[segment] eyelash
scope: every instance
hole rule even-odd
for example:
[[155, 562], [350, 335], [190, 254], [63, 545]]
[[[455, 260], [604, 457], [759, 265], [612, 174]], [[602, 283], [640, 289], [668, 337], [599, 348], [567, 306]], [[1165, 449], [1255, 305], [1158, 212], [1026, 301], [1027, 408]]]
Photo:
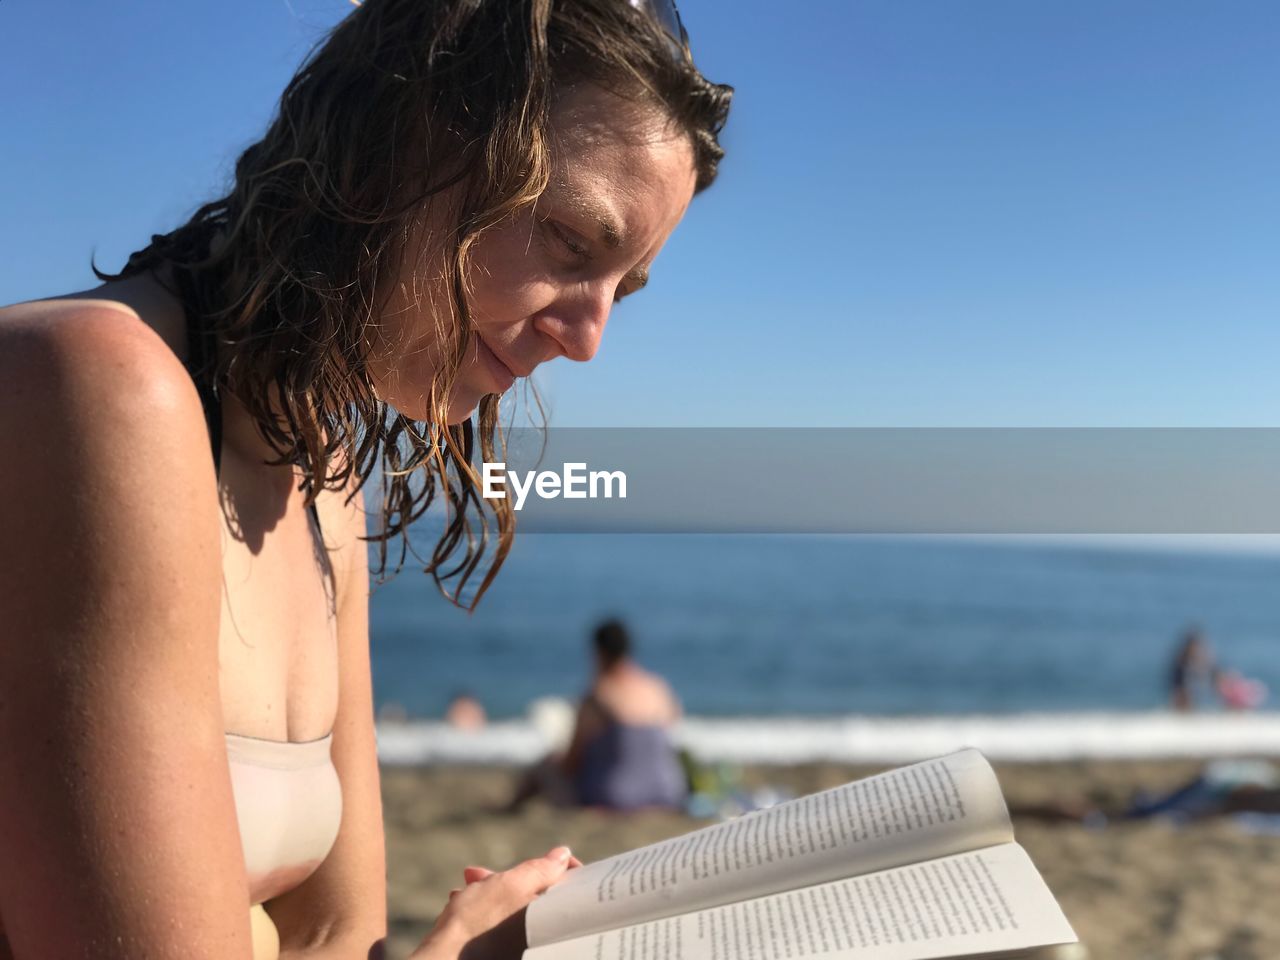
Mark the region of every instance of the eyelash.
[[[592, 259], [591, 255], [587, 249], [572, 239], [566, 230], [549, 218], [542, 221], [545, 227], [550, 231], [557, 241], [584, 265]], [[622, 299], [622, 294], [615, 291], [613, 302], [618, 304]]]
[[551, 220], [542, 221], [563, 247], [567, 249], [570, 253], [584, 263], [589, 262], [591, 258], [589, 251], [580, 244], [573, 240], [566, 230]]

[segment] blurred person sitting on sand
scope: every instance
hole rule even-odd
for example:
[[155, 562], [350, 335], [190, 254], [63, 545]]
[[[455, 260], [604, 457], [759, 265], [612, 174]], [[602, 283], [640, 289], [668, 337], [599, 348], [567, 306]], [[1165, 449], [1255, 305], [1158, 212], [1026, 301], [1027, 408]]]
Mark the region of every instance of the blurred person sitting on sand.
[[594, 678], [580, 704], [567, 750], [547, 758], [523, 779], [509, 807], [513, 810], [539, 794], [554, 803], [628, 810], [647, 808], [682, 808], [687, 795], [687, 775], [670, 738], [670, 728], [681, 718], [681, 704], [664, 678], [644, 669], [633, 659], [631, 640], [625, 627], [619, 620], [608, 620], [597, 627], [593, 636]]
[[462, 730], [477, 730], [483, 728], [487, 722], [487, 715], [483, 706], [477, 698], [467, 691], [459, 691], [452, 698], [445, 711], [445, 721], [449, 726]]
[[1206, 686], [1214, 671], [1214, 659], [1212, 651], [1202, 630], [1194, 626], [1187, 629], [1180, 639], [1170, 670], [1170, 702], [1174, 710], [1184, 712], [1194, 709], [1194, 688]]
[[[99, 287], [0, 308], [0, 445], [10, 469], [0, 470], [0, 539], [7, 548], [0, 596], [0, 956], [11, 958], [254, 960], [380, 957], [386, 930], [386, 870], [368, 643], [368, 539], [379, 544], [380, 573], [404, 564], [410, 524], [436, 502], [447, 522], [423, 566], [453, 602], [474, 608], [511, 548], [515, 517], [510, 500], [484, 500], [479, 462], [501, 459], [501, 397], [546, 360], [595, 356], [613, 305], [643, 288], [655, 258], [693, 199], [715, 179], [730, 91], [698, 73], [671, 0], [365, 0], [315, 45], [285, 91], [265, 134], [238, 157], [226, 193], [135, 253]], [[522, 909], [575, 863], [565, 847], [499, 873], [472, 867], [410, 960], [518, 958], [523, 950]], [[378, 516], [371, 536], [361, 504], [372, 477]], [[173, 123], [200, 126], [198, 105]]]

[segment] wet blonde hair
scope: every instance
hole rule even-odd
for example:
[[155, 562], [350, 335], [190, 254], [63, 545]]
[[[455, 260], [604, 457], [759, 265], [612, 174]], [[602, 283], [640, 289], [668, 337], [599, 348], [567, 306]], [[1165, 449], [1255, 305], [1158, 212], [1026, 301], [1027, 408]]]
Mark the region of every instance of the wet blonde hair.
[[[699, 192], [715, 179], [732, 88], [706, 81], [688, 57], [673, 55], [670, 40], [650, 17], [620, 0], [366, 0], [315, 45], [285, 90], [267, 134], [240, 154], [229, 193], [200, 207], [187, 222], [132, 254], [120, 274], [94, 273], [108, 281], [169, 265], [189, 272], [202, 302], [190, 305], [218, 346], [206, 376], [245, 405], [281, 463], [299, 465], [308, 506], [322, 487], [361, 489], [378, 467], [382, 487], [380, 528], [367, 538], [379, 544], [377, 574], [397, 573], [411, 551], [452, 601], [474, 608], [510, 549], [515, 523], [509, 500], [483, 500], [475, 459], [496, 460], [501, 443], [498, 394], [484, 397], [473, 419], [449, 426], [446, 415], [450, 389], [466, 354], [471, 326], [466, 293], [468, 251], [484, 232], [535, 201], [549, 181], [549, 113], [555, 89], [585, 81], [635, 102], [655, 106], [692, 139]], [[368, 345], [402, 262], [423, 260], [408, 246], [426, 214], [448, 192], [450, 222], [433, 224], [439, 274], [433, 278], [450, 300], [434, 312], [442, 361], [429, 388], [427, 421], [410, 420], [376, 397], [368, 370]], [[425, 560], [413, 549], [407, 530], [439, 496], [446, 506], [444, 529]], [[491, 563], [468, 601], [462, 594], [495, 540]], [[400, 539], [399, 557], [390, 562], [387, 545]]]

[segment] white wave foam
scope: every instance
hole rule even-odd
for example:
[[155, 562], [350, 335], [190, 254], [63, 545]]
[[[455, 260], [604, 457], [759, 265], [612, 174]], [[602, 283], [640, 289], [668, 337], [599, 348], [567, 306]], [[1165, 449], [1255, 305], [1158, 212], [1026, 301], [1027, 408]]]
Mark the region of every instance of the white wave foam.
[[[972, 745], [994, 760], [1062, 760], [1082, 758], [1115, 759], [1280, 755], [1280, 713], [1179, 715], [1169, 712], [896, 717], [686, 718], [675, 732], [675, 739], [701, 761], [776, 764], [822, 761], [858, 763], [900, 763], [943, 754]], [[521, 765], [536, 761], [550, 749], [551, 739], [530, 721], [498, 722], [478, 731], [459, 731], [441, 723], [421, 722], [379, 725], [379, 758], [387, 764], [470, 764]]]

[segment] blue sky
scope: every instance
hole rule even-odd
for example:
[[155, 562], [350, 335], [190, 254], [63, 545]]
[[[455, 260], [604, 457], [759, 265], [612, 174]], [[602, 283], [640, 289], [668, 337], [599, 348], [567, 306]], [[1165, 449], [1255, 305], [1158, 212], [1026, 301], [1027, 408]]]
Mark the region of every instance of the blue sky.
[[[1280, 156], [1280, 5], [1271, 2], [887, 0], [795, 4], [685, 0], [682, 11], [704, 72], [738, 88], [721, 180], [695, 203], [656, 264], [651, 287], [616, 310], [600, 356], [585, 366], [557, 360], [540, 379], [558, 425], [1274, 425], [1280, 405], [1280, 273], [1276, 267]], [[38, 4], [0, 0], [0, 87], [7, 147], [0, 153], [0, 303], [93, 287], [89, 253], [107, 269], [220, 190], [238, 153], [264, 129], [278, 95], [313, 39], [351, 8], [345, 0], [239, 0], [215, 4], [161, 2]]]

